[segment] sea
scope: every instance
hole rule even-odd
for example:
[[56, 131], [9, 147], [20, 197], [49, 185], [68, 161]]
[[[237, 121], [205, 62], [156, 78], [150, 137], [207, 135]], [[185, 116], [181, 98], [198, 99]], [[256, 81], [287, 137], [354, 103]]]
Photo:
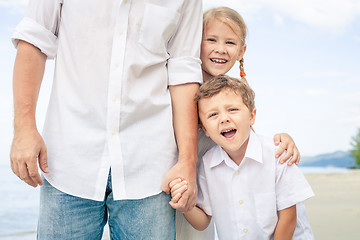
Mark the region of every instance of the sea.
[[[0, 161], [0, 240], [32, 240], [36, 239], [36, 232], [39, 204], [39, 188], [34, 188], [27, 185], [16, 177], [12, 172], [9, 162]], [[304, 174], [315, 173], [324, 173], [345, 172], [350, 170], [344, 168], [326, 167], [300, 167]], [[109, 239], [109, 233], [106, 225], [103, 239]]]

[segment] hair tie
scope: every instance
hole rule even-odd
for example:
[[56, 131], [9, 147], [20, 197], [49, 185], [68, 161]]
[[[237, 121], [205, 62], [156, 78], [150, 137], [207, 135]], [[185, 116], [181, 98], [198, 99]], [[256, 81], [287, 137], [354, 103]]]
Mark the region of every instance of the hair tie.
[[244, 71], [240, 71], [240, 77], [245, 77], [246, 75]]

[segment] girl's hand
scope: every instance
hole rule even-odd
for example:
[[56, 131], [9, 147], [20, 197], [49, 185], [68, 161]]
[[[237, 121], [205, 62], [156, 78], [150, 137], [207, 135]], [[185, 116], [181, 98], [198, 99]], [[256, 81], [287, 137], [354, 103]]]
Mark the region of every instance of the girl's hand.
[[289, 134], [285, 133], [279, 133], [281, 134], [276, 134], [274, 137], [274, 142], [277, 147], [281, 141], [281, 143], [275, 155], [276, 159], [277, 158], [286, 150], [286, 151], [285, 155], [281, 157], [280, 162], [282, 164], [289, 160], [288, 163], [289, 166], [293, 164], [294, 162], [297, 166], [298, 165], [300, 160], [300, 153], [293, 140]]

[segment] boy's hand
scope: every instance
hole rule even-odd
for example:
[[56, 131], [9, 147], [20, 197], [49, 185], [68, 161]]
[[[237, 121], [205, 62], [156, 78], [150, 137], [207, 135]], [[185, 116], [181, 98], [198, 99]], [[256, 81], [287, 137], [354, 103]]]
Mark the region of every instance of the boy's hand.
[[178, 207], [176, 203], [178, 203], [178, 202], [182, 196], [182, 194], [186, 191], [188, 187], [187, 185], [187, 181], [178, 178], [169, 183], [169, 185], [170, 189], [172, 198], [170, 203], [169, 203], [175, 210]]
[[290, 135], [289, 135], [285, 133], [280, 133], [282, 134], [276, 134], [274, 137], [274, 142], [277, 147], [281, 141], [281, 143], [275, 155], [276, 158], [280, 157], [285, 150], [287, 150], [286, 151], [285, 155], [281, 157], [280, 162], [282, 164], [289, 160], [288, 163], [289, 166], [293, 164], [294, 162], [297, 166], [298, 165], [300, 160], [300, 153], [293, 140]]
[[166, 175], [162, 185], [162, 189], [165, 193], [170, 194], [171, 192], [170, 183], [175, 179], [182, 179], [186, 180], [187, 184], [187, 190], [182, 193], [181, 197], [177, 196], [174, 200], [178, 198], [176, 205], [172, 206], [181, 211], [184, 212], [188, 211], [194, 207], [196, 203], [197, 197], [196, 169], [196, 164], [192, 165], [184, 161], [178, 161], [172, 169]]

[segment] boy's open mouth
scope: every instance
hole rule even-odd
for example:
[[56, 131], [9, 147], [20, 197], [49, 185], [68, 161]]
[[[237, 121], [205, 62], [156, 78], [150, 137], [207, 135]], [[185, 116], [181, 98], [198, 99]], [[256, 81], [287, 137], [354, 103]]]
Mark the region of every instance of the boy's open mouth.
[[229, 62], [225, 59], [211, 58], [210, 59], [211, 61], [215, 63], [224, 63]]
[[230, 138], [235, 135], [237, 130], [235, 129], [227, 129], [229, 130], [222, 131], [221, 134], [222, 135], [226, 138]]

